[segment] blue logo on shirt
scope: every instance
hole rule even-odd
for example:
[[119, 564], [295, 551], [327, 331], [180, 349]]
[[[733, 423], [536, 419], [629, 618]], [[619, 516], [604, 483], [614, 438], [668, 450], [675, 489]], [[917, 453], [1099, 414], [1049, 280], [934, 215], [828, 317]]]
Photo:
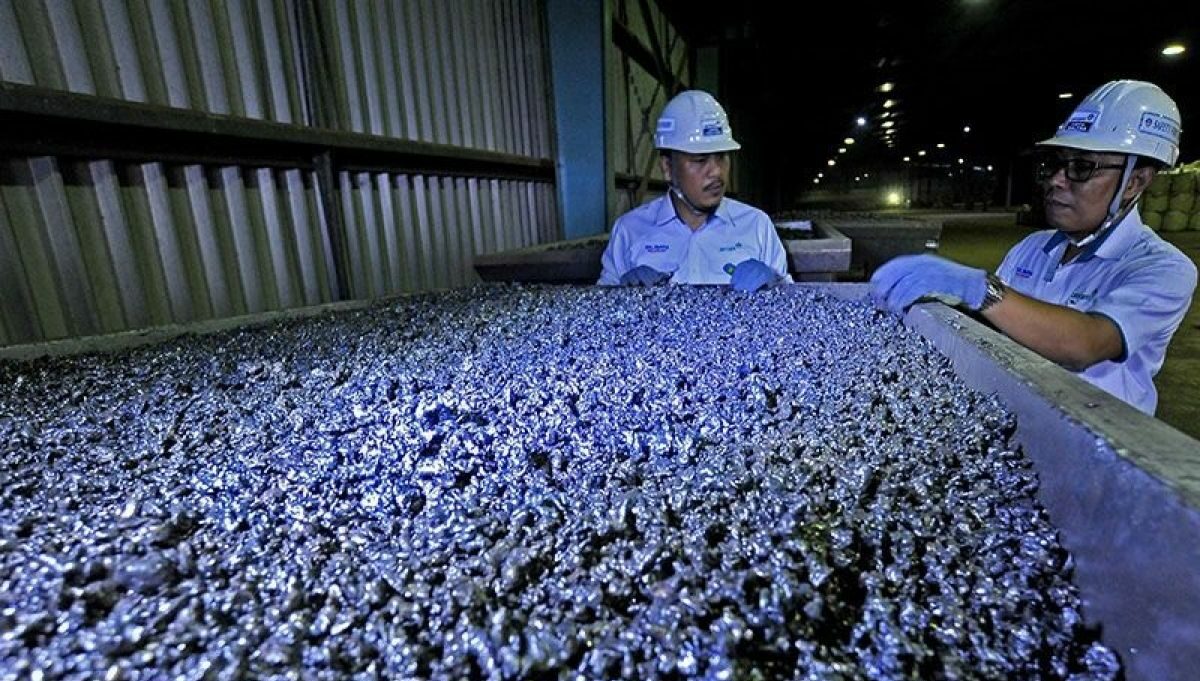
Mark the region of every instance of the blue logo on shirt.
[[665, 252], [669, 250], [669, 245], [665, 244], [648, 244], [645, 246], [645, 250], [650, 253], [660, 253]]
[[1021, 267], [1017, 267], [1015, 271], [1016, 276], [1019, 277], [1028, 278], [1033, 276], [1033, 271], [1029, 269]]
[[735, 251], [742, 248], [743, 246], [742, 242], [738, 242], [732, 245], [720, 247], [718, 252], [728, 252]]
[[1095, 292], [1090, 292], [1082, 290], [1079, 290], [1072, 292], [1067, 302], [1067, 306], [1075, 306], [1092, 300], [1095, 296]]

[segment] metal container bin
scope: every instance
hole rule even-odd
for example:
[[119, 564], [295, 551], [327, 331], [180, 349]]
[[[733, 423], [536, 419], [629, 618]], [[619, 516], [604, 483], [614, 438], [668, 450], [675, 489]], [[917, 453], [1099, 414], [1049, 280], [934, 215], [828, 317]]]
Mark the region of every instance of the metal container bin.
[[[608, 234], [550, 243], [532, 247], [476, 256], [472, 264], [482, 280], [491, 282], [559, 283], [592, 284], [596, 282], [601, 272], [601, 257], [608, 242]], [[832, 224], [803, 225], [798, 221], [776, 223], [788, 255], [789, 271], [797, 281], [834, 281], [836, 276], [847, 271], [851, 263], [851, 241]]]

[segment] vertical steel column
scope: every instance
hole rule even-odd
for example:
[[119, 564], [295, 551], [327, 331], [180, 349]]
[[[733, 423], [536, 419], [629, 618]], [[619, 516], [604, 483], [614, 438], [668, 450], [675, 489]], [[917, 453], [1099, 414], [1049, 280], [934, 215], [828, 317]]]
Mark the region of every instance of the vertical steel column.
[[548, 0], [546, 5], [557, 150], [556, 157], [559, 204], [564, 236], [568, 239], [600, 234], [606, 231], [613, 177], [608, 161], [607, 147], [605, 81], [605, 51], [610, 43], [610, 9], [606, 0]]
[[[305, 94], [305, 106], [310, 124], [318, 128], [331, 129], [337, 126], [332, 124], [337, 118], [337, 112], [329, 110], [330, 102], [336, 102], [333, 85], [330, 81], [332, 70], [320, 39], [319, 12], [314, 0], [300, 0], [295, 5], [296, 32], [302, 57], [301, 62], [302, 77], [306, 81]], [[330, 152], [318, 153], [313, 159], [316, 189], [332, 253], [335, 290], [331, 292], [334, 301], [347, 300], [352, 293], [347, 274], [347, 258], [345, 250], [346, 229], [339, 206], [339, 187]]]

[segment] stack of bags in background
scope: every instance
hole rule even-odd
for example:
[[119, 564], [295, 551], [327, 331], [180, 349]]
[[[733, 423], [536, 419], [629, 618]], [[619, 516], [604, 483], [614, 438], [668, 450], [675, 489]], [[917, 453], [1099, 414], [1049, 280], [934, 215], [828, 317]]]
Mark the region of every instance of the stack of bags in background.
[[1180, 166], [1169, 172], [1159, 173], [1146, 192], [1142, 200], [1141, 215], [1146, 225], [1158, 231], [1173, 232], [1187, 230], [1200, 231], [1200, 161]]

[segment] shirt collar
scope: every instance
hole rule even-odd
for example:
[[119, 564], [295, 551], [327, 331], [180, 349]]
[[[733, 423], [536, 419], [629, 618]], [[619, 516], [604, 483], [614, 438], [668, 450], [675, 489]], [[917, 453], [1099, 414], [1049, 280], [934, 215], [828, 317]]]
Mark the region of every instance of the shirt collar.
[[[1079, 262], [1085, 262], [1097, 257], [1107, 260], [1116, 259], [1126, 252], [1136, 239], [1141, 221], [1136, 207], [1127, 213], [1123, 219], [1115, 226], [1107, 230], [1095, 240], [1085, 246], [1075, 260]], [[1069, 238], [1063, 231], [1057, 230], [1042, 248], [1045, 253], [1049, 253]]]
[[[668, 193], [663, 196], [655, 217], [655, 224], [662, 225], [667, 223], [674, 219], [678, 219], [673, 201], [670, 193], [668, 189]], [[729, 202], [723, 198], [712, 215], [732, 225]], [[681, 224], [687, 225], [681, 220], [679, 220]]]

